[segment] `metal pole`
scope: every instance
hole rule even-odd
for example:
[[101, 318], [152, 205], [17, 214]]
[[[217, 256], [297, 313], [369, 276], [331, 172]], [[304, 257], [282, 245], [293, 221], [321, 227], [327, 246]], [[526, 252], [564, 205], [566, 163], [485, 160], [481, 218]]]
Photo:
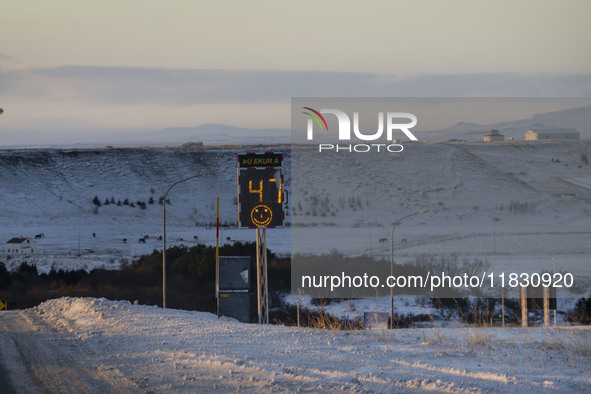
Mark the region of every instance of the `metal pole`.
[[[393, 239], [394, 234], [394, 230], [398, 222], [397, 222], [393, 225], [392, 229], [391, 242], [391, 246], [390, 277], [394, 276], [393, 275], [393, 253], [394, 237]], [[393, 327], [393, 288], [394, 287], [390, 286], [390, 329], [394, 328]]]
[[257, 268], [257, 302], [258, 320], [259, 324], [269, 324], [268, 313], [268, 289], [267, 266], [266, 234], [266, 228], [262, 227], [257, 227], [256, 230]]
[[164, 196], [163, 203], [163, 250], [162, 252], [163, 258], [163, 308], [166, 309], [166, 196], [170, 188], [166, 192]]
[[260, 242], [259, 229], [257, 226], [256, 231], [256, 241], [257, 259], [256, 263], [257, 279], [257, 308], [258, 324], [262, 324], [261, 301], [261, 284], [260, 255]]
[[503, 288], [502, 291], [502, 323], [502, 327], [505, 327], [505, 315], [504, 298], [504, 294], [505, 290]]
[[267, 264], [267, 255], [266, 232], [266, 228], [263, 228], [263, 240], [264, 244], [263, 248], [264, 252], [263, 258], [264, 256], [264, 273], [265, 291], [264, 296], [265, 294], [265, 324], [269, 324], [268, 290], [268, 280], [267, 271], [268, 273]]
[[[394, 260], [393, 258], [394, 234], [394, 230], [396, 226], [400, 224], [401, 221], [409, 217], [429, 212], [429, 209], [424, 209], [417, 212], [410, 214], [399, 219], [393, 224], [391, 236], [391, 250], [390, 269], [391, 267], [390, 273], [390, 277], [393, 277], [393, 264]], [[393, 327], [393, 288], [394, 287], [390, 286], [390, 329], [394, 328]]]
[[215, 286], [216, 308], [216, 314], [219, 318], [219, 197], [217, 197], [216, 202], [216, 273]]
[[163, 308], [166, 308], [166, 204], [167, 196], [169, 192], [172, 188], [178, 184], [203, 175], [205, 174], [201, 173], [199, 174], [185, 178], [175, 182], [169, 186], [164, 195], [162, 203], [163, 207], [163, 253], [162, 251], [163, 259]]
[[[553, 313], [553, 318], [554, 316], [553, 323], [554, 327], [556, 327], [556, 317], [558, 304], [557, 301], [557, 295], [555, 292], [555, 307]], [[556, 277], [555, 276], [556, 270], [556, 260], [554, 256], [553, 258], [553, 274], [552, 278]]]

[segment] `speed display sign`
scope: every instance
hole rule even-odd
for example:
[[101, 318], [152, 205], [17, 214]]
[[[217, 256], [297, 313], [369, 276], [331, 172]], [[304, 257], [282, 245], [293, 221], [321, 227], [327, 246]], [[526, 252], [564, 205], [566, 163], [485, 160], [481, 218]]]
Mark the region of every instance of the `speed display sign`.
[[251, 228], [262, 227], [282, 227], [284, 222], [283, 199], [283, 174], [281, 166], [282, 154], [268, 154], [260, 155], [250, 154], [248, 155], [239, 155], [239, 160], [241, 167], [238, 168], [238, 204], [239, 226]]

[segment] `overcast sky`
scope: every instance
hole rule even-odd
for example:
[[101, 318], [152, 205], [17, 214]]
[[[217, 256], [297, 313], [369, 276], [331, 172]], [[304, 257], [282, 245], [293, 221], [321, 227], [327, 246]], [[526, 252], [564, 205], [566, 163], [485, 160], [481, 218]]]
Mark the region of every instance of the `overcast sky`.
[[220, 123], [249, 128], [290, 128], [290, 96], [551, 96], [591, 97], [591, 23], [591, 1], [266, 1], [118, 1], [84, 2], [77, 0], [4, 0], [0, 6], [0, 106], [6, 110], [0, 118], [0, 131], [14, 141], [14, 131], [34, 130], [53, 134], [58, 141], [63, 131], [87, 136], [117, 131]]

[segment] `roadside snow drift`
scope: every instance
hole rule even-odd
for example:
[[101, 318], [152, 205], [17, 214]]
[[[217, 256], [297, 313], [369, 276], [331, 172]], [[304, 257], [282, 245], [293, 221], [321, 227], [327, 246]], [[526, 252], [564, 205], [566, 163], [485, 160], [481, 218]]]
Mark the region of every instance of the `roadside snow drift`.
[[591, 327], [574, 327], [554, 329], [488, 328], [442, 328], [363, 331], [336, 331], [268, 325], [245, 324], [201, 312], [192, 312], [133, 305], [128, 302], [88, 298], [62, 298], [48, 301], [35, 308], [22, 311], [18, 316], [35, 327], [34, 336], [39, 336], [49, 343], [59, 343], [55, 352], [64, 352], [77, 363], [96, 370], [124, 391], [195, 392], [242, 390], [253, 392], [280, 391], [337, 391], [404, 392], [418, 389], [446, 392], [490, 392], [591, 391]]

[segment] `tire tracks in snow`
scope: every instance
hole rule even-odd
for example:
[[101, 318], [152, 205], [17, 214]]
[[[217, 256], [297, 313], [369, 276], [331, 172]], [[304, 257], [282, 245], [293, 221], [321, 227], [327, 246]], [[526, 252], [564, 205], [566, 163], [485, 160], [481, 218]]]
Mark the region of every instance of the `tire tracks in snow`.
[[0, 352], [3, 369], [7, 376], [1, 379], [10, 381], [10, 387], [17, 393], [23, 392], [30, 393], [68, 393], [127, 392], [134, 389], [128, 382], [122, 382], [121, 377], [108, 377], [100, 367], [92, 362], [92, 355], [93, 351], [73, 337], [65, 336], [37, 321], [26, 312], [12, 311], [0, 312]]

